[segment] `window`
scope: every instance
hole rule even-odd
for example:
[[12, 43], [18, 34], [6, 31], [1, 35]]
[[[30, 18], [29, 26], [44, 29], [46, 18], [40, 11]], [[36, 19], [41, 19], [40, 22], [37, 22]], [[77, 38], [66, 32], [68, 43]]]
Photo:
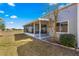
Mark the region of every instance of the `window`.
[[59, 32], [60, 32], [60, 23], [57, 23], [56, 26], [56, 31]]
[[68, 30], [68, 22], [62, 22], [61, 25], [61, 32], [67, 32]]
[[29, 33], [33, 33], [33, 26], [29, 26], [28, 29]]
[[24, 32], [28, 32], [28, 26], [24, 26]]
[[68, 22], [66, 21], [67, 22], [63, 22], [57, 23], [56, 27], [56, 31], [59, 32], [68, 32]]
[[42, 24], [41, 27], [41, 32], [42, 34], [46, 34], [47, 32], [47, 25]]
[[35, 33], [38, 34], [39, 32], [39, 24], [36, 24], [35, 27]]
[[28, 25], [24, 27], [24, 32], [33, 33], [33, 26], [32, 25]]

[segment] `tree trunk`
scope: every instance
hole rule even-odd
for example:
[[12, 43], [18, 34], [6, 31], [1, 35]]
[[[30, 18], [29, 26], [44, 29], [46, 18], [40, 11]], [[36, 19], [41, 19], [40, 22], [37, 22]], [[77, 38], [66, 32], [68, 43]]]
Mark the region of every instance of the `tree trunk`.
[[53, 37], [54, 41], [57, 41], [57, 37], [56, 28], [56, 21], [54, 21], [53, 24]]
[[58, 17], [58, 10], [55, 10], [54, 13], [54, 17], [53, 28], [53, 35], [54, 41], [58, 41], [56, 30], [57, 21]]

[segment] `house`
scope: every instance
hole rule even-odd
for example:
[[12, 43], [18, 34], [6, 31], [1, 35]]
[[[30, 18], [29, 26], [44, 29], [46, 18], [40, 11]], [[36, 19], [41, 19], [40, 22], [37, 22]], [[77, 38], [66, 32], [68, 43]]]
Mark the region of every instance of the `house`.
[[[57, 24], [57, 28], [56, 30], [57, 32], [56, 31], [58, 38], [60, 35], [61, 34], [71, 34], [75, 35], [77, 40], [77, 45], [79, 49], [79, 4], [74, 3], [72, 4], [71, 4], [58, 10], [59, 11], [58, 16]], [[28, 24], [24, 25], [24, 30], [25, 34], [29, 35], [38, 39], [42, 39], [40, 40], [51, 37], [53, 34], [53, 26], [49, 24], [49, 19], [52, 19], [51, 23], [53, 24], [54, 16], [53, 11], [49, 13], [50, 15], [50, 17], [47, 15], [39, 19]]]

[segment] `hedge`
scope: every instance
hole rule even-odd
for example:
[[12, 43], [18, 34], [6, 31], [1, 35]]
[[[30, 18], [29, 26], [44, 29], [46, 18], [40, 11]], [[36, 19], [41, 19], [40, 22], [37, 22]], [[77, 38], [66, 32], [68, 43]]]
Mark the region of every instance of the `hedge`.
[[61, 34], [60, 37], [60, 44], [70, 47], [75, 47], [76, 45], [76, 40], [74, 35], [72, 34]]

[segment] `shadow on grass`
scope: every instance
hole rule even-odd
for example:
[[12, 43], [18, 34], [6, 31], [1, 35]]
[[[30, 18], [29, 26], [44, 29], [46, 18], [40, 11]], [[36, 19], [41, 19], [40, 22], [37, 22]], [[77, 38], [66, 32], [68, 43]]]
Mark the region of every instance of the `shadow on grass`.
[[23, 34], [25, 33], [21, 33], [19, 34], [15, 34], [14, 37], [15, 35], [15, 40], [20, 40], [24, 39], [31, 38], [30, 36]]

